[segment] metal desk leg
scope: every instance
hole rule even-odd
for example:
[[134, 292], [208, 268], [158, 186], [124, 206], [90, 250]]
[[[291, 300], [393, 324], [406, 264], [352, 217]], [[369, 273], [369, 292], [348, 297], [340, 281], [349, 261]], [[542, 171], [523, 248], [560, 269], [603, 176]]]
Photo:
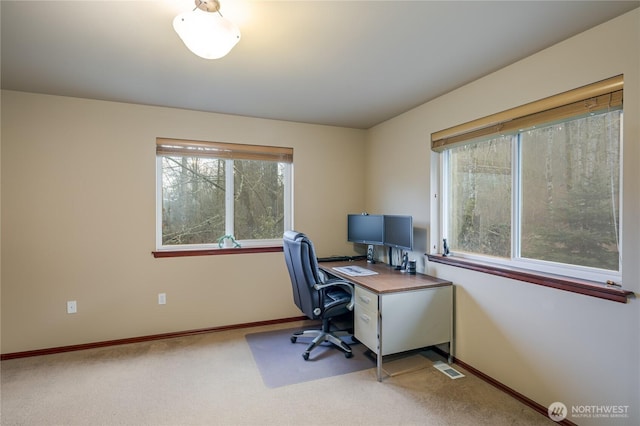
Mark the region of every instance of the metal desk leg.
[[451, 295], [450, 300], [451, 309], [450, 310], [450, 322], [449, 351], [448, 364], [452, 364], [454, 356], [455, 348], [454, 334], [455, 330], [454, 323], [455, 316], [454, 311], [455, 307], [454, 302], [454, 292], [455, 288], [452, 284], [450, 292]]
[[377, 366], [377, 378], [378, 382], [382, 382], [382, 341], [383, 343], [382, 334], [382, 314], [381, 316], [382, 308], [382, 297], [378, 295], [378, 310], [377, 333], [378, 343]]

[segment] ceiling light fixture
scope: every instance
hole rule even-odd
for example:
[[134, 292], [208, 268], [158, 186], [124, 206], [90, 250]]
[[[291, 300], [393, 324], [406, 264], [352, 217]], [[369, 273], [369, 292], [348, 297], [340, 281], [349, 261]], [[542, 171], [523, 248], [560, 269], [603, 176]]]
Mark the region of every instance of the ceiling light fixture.
[[174, 18], [173, 27], [189, 50], [198, 56], [207, 59], [217, 59], [226, 55], [238, 42], [241, 36], [238, 27], [231, 21], [223, 17], [220, 11], [220, 4], [218, 0], [195, 0], [196, 7], [191, 11], [182, 13]]

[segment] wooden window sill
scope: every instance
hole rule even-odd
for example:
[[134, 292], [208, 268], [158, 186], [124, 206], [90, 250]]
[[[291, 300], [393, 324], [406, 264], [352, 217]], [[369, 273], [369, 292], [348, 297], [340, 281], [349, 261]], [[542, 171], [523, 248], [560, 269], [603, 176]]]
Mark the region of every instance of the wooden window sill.
[[193, 249], [195, 250], [160, 250], [151, 252], [155, 258], [178, 257], [197, 256], [224, 255], [235, 254], [269, 253], [272, 252], [283, 252], [283, 246], [262, 246], [260, 247], [232, 248]]
[[623, 303], [627, 303], [628, 297], [635, 297], [635, 293], [618, 287], [582, 280], [575, 279], [547, 274], [537, 273], [513, 268], [501, 267], [476, 261], [448, 256], [426, 254], [429, 261], [503, 277], [571, 292], [599, 298]]

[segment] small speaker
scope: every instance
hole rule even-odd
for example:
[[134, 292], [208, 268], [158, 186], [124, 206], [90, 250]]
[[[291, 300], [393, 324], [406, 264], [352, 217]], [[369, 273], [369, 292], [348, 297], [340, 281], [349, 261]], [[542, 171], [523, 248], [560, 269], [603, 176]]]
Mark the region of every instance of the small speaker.
[[416, 273], [416, 261], [414, 260], [409, 260], [407, 265], [406, 272], [411, 275], [415, 275]]
[[368, 245], [367, 252], [367, 262], [370, 263], [375, 263], [374, 248], [374, 246], [372, 245]]

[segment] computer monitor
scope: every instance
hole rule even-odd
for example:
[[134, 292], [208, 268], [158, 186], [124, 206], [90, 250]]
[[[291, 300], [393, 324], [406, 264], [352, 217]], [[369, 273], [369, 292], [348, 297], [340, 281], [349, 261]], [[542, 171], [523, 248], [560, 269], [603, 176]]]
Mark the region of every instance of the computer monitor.
[[383, 245], [384, 229], [384, 219], [383, 215], [357, 214], [348, 214], [348, 241], [351, 242], [372, 245]]
[[388, 247], [409, 250], [413, 250], [413, 235], [412, 216], [406, 215], [384, 215], [384, 233], [383, 244]]

